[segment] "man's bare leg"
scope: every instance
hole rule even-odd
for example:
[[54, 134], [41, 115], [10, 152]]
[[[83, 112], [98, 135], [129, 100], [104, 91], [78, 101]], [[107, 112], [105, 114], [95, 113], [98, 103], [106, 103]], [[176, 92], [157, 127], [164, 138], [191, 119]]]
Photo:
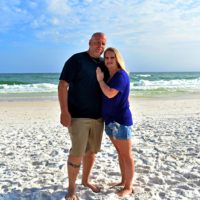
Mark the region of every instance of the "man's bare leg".
[[96, 157], [95, 153], [89, 152], [83, 157], [83, 169], [82, 180], [82, 184], [86, 187], [88, 187], [92, 189], [92, 191], [97, 193], [100, 192], [100, 188], [98, 188], [98, 187], [94, 185], [89, 182], [89, 177], [91, 173], [92, 168], [94, 164], [95, 158]]
[[77, 200], [76, 191], [76, 179], [79, 172], [80, 167], [81, 163], [82, 157], [80, 157], [69, 155], [68, 161], [67, 166], [68, 164], [68, 177], [69, 181], [68, 190], [66, 197], [66, 200]]

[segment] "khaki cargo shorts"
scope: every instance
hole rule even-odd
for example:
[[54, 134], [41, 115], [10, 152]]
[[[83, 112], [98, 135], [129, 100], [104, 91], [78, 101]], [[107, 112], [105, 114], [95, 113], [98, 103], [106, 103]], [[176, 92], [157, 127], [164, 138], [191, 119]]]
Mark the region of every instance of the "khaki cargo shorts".
[[72, 146], [70, 151], [70, 155], [77, 156], [84, 156], [86, 152], [91, 152], [96, 153], [100, 150], [103, 132], [104, 126], [103, 120], [102, 118], [95, 120], [97, 119], [83, 118], [72, 118], [72, 123], [70, 127], [68, 128], [71, 140]]

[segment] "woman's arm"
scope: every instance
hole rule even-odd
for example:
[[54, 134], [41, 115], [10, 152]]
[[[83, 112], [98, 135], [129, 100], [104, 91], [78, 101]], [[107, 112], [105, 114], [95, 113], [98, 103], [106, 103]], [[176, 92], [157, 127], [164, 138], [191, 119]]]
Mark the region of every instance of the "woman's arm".
[[116, 96], [117, 95], [119, 91], [113, 88], [111, 88], [105, 83], [103, 79], [104, 79], [104, 75], [100, 68], [98, 67], [96, 71], [97, 80], [98, 80], [100, 87], [105, 96], [109, 97], [107, 98], [112, 98]]

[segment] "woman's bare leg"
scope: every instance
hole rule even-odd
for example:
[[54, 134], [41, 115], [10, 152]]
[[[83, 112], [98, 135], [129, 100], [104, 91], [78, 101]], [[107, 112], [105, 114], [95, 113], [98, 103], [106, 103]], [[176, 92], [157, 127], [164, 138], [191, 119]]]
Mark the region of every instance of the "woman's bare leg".
[[119, 156], [122, 163], [122, 173], [124, 176], [125, 181], [124, 188], [120, 191], [117, 194], [120, 196], [124, 196], [132, 193], [133, 189], [132, 188], [132, 184], [134, 173], [134, 162], [132, 154], [132, 144], [131, 140], [114, 140], [113, 138], [113, 142], [116, 147], [119, 151]]

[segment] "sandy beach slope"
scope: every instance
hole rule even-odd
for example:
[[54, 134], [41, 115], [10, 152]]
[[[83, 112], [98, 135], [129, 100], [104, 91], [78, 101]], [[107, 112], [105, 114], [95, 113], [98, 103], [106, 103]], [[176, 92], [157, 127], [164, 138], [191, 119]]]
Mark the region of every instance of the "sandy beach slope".
[[[141, 200], [178, 199], [189, 199], [196, 200], [200, 199], [200, 105], [199, 96], [186, 96], [184, 97], [152, 98], [132, 98], [131, 103], [134, 119], [134, 125], [133, 150], [135, 162], [134, 194], [123, 199]], [[66, 170], [66, 162], [68, 153], [70, 146], [70, 142], [67, 129], [62, 127], [59, 123], [59, 106], [57, 100], [11, 101], [5, 101], [0, 101], [0, 200], [59, 200], [64, 199], [68, 182]], [[80, 180], [81, 172], [77, 181], [77, 192], [80, 200], [113, 200], [118, 199], [114, 193], [118, 188], [109, 188], [109, 183], [119, 181], [120, 177], [117, 156], [115, 151], [108, 138], [104, 135], [102, 146], [102, 151], [98, 153], [91, 177], [94, 183], [100, 185], [102, 190], [99, 194], [95, 194], [90, 190], [82, 186]]]

